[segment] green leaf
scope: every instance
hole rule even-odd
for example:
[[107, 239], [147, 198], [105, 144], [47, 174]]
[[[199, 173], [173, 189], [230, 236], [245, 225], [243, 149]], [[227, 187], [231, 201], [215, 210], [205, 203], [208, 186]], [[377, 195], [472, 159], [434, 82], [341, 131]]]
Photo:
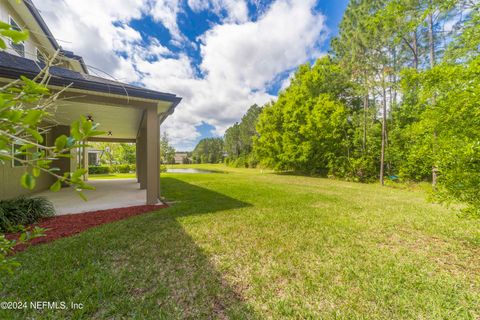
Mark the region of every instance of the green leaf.
[[[35, 147], [35, 145], [30, 143], [24, 143], [26, 144], [22, 144], [21, 147], [17, 150], [21, 151], [25, 151], [27, 150]], [[25, 155], [28, 153], [24, 152], [19, 152], [20, 155]]]
[[53, 192], [58, 192], [61, 188], [61, 181], [59, 180], [58, 179], [55, 183], [50, 186], [50, 190]]
[[86, 174], [87, 170], [88, 169], [80, 168], [78, 169], [74, 172], [73, 172], [72, 176], [72, 180], [76, 180], [80, 178], [82, 175]]
[[85, 120], [82, 119], [82, 130], [84, 135], [87, 136], [88, 136], [91, 130], [93, 125], [91, 121]]
[[20, 110], [9, 110], [7, 113], [8, 120], [14, 123], [15, 123], [19, 122], [23, 115], [23, 112]]
[[27, 240], [28, 236], [29, 235], [25, 232], [23, 233], [21, 233], [18, 240], [20, 242], [18, 243], [23, 243]]
[[68, 137], [67, 140], [66, 147], [69, 148], [75, 147], [75, 144], [76, 140], [72, 137]]
[[[48, 168], [48, 167], [52, 162], [52, 160], [48, 160], [42, 159], [37, 161], [37, 166], [38, 166], [42, 168]], [[50, 170], [56, 169], [59, 170], [58, 168], [51, 168]]]
[[[81, 132], [80, 131], [80, 120], [79, 120], [72, 122], [70, 132], [72, 137], [76, 140], [82, 140], [83, 136]], [[84, 119], [83, 116], [82, 119]]]
[[96, 187], [86, 184], [82, 184], [81, 188], [84, 190], [96, 190]]
[[39, 168], [35, 167], [32, 168], [32, 173], [34, 177], [39, 177], [41, 172], [41, 170]]
[[57, 151], [60, 151], [64, 149], [67, 143], [67, 137], [66, 135], [62, 135], [58, 137], [57, 137], [55, 141], [55, 147]]
[[24, 124], [31, 125], [36, 125], [41, 119], [44, 114], [44, 112], [45, 111], [36, 109], [34, 110], [28, 110], [26, 116], [24, 116], [23, 121]]
[[106, 132], [97, 130], [91, 130], [88, 135], [88, 137], [90, 137], [102, 135], [106, 134]]
[[5, 29], [0, 29], [0, 34], [10, 39], [15, 43], [18, 43], [27, 40], [29, 37], [29, 33], [27, 30], [21, 31], [14, 30], [10, 29], [9, 30]]
[[1, 21], [0, 22], [0, 29], [10, 29], [11, 27], [11, 25], [5, 22]]
[[23, 187], [27, 189], [32, 190], [35, 188], [36, 183], [35, 179], [29, 172], [25, 172], [22, 176], [21, 179], [21, 183]]
[[84, 195], [82, 191], [77, 190], [77, 194], [79, 195], [82, 200], [87, 201], [87, 199], [85, 195]]
[[37, 142], [42, 143], [44, 139], [43, 138], [41, 134], [36, 130], [28, 128], [26, 130]]

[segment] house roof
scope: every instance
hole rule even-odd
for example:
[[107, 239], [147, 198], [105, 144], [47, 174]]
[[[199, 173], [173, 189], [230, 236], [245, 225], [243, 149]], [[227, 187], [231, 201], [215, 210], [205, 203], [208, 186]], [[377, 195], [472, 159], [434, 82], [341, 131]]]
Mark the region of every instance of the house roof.
[[[150, 90], [145, 88], [131, 85], [95, 76], [74, 71], [56, 66], [52, 66], [49, 70], [51, 77], [49, 85], [64, 87], [69, 86], [72, 88], [118, 95], [171, 102], [172, 102], [172, 109], [183, 99], [173, 94]], [[45, 64], [11, 54], [4, 51], [0, 51], [0, 77], [12, 79], [17, 79], [21, 76], [25, 76], [29, 78], [33, 78], [38, 75]]]
[[51, 43], [55, 50], [60, 50], [60, 53], [66, 57], [75, 60], [79, 62], [84, 72], [88, 74], [88, 69], [82, 57], [74, 54], [73, 52], [62, 49], [58, 43], [45, 22], [42, 17], [37, 8], [36, 8], [31, 0], [24, 0], [24, 3], [30, 12], [37, 23], [45, 34], [49, 41]]

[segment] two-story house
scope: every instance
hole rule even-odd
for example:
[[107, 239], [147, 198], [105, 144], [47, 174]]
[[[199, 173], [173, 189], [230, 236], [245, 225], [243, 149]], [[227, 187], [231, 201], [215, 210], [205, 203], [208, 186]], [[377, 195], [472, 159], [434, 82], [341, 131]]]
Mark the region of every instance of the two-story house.
[[[168, 115], [172, 113], [181, 99], [174, 94], [155, 91], [91, 75], [83, 59], [71, 52], [62, 49], [31, 0], [0, 0], [0, 20], [11, 24], [13, 28], [20, 30], [28, 29], [31, 37], [23, 43], [17, 44], [9, 43], [9, 49], [0, 51], [0, 86], [22, 76], [33, 78], [43, 69], [45, 60], [59, 50], [60, 54], [55, 64], [49, 71], [52, 76], [48, 85], [53, 93], [68, 87], [62, 94], [63, 99], [53, 113], [53, 122], [45, 124], [54, 127], [48, 132], [46, 141], [51, 144], [58, 135], [69, 134], [69, 124], [81, 116], [89, 117], [101, 125], [98, 129], [108, 133], [103, 136], [97, 137], [94, 141], [127, 142], [137, 143], [137, 177], [140, 188], [146, 190], [146, 204], [156, 204], [160, 197], [159, 174], [159, 133], [160, 125]], [[21, 187], [19, 181], [26, 168], [16, 163], [0, 163], [0, 199], [12, 198], [30, 192]], [[88, 158], [87, 151], [79, 149], [68, 159], [55, 160], [55, 166], [64, 171], [71, 171], [80, 163], [86, 164]], [[47, 189], [53, 181], [52, 177], [43, 174], [38, 180], [35, 192]]]

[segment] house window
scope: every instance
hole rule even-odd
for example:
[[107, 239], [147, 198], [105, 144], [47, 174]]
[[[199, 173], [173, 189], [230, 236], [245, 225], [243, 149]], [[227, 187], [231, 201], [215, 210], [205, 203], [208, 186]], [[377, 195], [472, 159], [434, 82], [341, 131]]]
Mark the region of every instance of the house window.
[[46, 59], [44, 54], [37, 48], [36, 49], [36, 60], [39, 62], [46, 64]]
[[12, 155], [17, 159], [13, 159], [12, 162], [12, 166], [15, 167], [21, 167], [25, 165], [20, 161], [23, 160], [27, 160], [27, 157], [25, 153], [24, 152], [26, 151], [22, 151], [19, 149], [23, 146], [19, 144], [14, 144], [12, 148]]
[[[12, 41], [10, 41], [10, 44], [13, 49], [22, 57], [25, 57], [25, 46], [24, 42], [20, 42], [16, 44]], [[10, 26], [11, 26], [13, 30], [22, 31], [22, 30], [20, 27], [12, 17], [9, 17]]]

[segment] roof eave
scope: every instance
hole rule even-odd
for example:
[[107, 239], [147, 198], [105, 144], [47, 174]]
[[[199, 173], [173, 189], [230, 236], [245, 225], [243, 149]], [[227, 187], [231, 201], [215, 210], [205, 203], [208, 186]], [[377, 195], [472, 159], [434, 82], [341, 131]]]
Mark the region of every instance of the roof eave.
[[61, 49], [61, 48], [56, 40], [37, 9], [31, 0], [23, 0], [24, 3], [38, 24], [42, 30], [47, 36], [50, 42], [55, 49], [56, 50]]

